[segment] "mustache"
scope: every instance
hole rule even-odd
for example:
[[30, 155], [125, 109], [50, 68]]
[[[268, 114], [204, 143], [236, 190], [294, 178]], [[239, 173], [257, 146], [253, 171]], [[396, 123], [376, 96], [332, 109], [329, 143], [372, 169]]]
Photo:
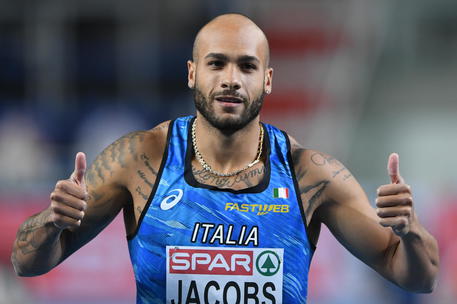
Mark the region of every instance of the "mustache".
[[221, 92], [216, 92], [210, 95], [210, 99], [214, 99], [220, 96], [229, 96], [236, 97], [242, 99], [245, 104], [247, 102], [247, 98], [235, 90], [225, 90]]

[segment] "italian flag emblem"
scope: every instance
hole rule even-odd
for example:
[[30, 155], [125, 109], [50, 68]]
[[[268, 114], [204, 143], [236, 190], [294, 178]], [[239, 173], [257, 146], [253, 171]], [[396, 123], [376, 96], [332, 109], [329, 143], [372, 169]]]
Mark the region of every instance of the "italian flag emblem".
[[285, 199], [289, 198], [289, 189], [284, 187], [280, 188], [274, 188], [273, 191], [273, 197], [276, 198], [285, 198]]

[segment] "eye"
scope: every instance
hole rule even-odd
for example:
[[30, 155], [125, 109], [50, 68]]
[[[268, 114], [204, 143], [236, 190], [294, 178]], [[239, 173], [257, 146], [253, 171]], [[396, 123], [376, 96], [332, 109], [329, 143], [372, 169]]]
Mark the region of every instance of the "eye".
[[246, 71], [252, 71], [257, 70], [257, 66], [255, 64], [251, 63], [242, 63], [241, 65], [241, 69], [242, 69]]
[[213, 60], [208, 62], [208, 66], [212, 67], [210, 68], [218, 69], [223, 67], [224, 66], [224, 62], [220, 60]]

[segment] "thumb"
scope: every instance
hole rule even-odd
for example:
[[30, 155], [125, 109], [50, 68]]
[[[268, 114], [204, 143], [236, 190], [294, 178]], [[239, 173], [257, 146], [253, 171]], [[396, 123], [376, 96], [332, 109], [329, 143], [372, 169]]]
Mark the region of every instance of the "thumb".
[[391, 181], [392, 184], [404, 183], [404, 181], [400, 174], [399, 165], [399, 155], [396, 153], [391, 153], [388, 160], [388, 164], [387, 168]]
[[84, 176], [86, 169], [86, 156], [83, 152], [79, 152], [76, 154], [75, 161], [75, 167], [74, 171], [72, 175], [72, 178], [76, 183], [80, 185], [85, 185]]

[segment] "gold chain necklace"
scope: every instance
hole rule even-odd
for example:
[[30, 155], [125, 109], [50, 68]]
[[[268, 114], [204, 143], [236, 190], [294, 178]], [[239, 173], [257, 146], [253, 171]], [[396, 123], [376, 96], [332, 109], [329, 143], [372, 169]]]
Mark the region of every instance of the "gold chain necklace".
[[204, 169], [214, 175], [222, 177], [229, 177], [234, 176], [250, 168], [259, 162], [262, 152], [264, 132], [262, 125], [260, 128], [259, 143], [258, 148], [257, 155], [254, 161], [253, 161], [243, 168], [239, 170], [233, 172], [227, 173], [221, 173], [214, 170], [211, 167], [203, 158], [197, 147], [196, 133], [195, 128], [196, 130], [196, 125], [197, 117], [192, 124], [192, 142], [196, 157], [199, 162]]

